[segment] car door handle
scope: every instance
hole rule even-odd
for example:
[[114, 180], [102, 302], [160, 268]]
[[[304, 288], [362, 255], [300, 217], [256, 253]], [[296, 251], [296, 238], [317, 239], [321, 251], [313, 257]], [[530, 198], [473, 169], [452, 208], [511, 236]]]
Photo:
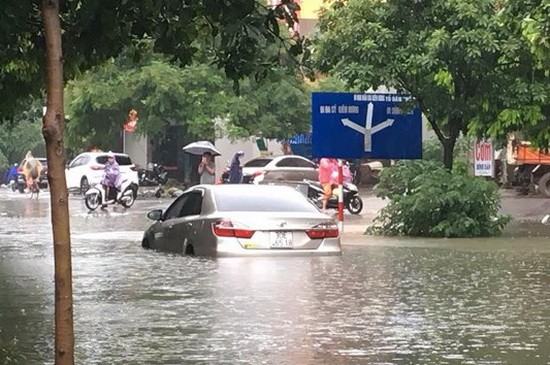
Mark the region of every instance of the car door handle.
[[184, 226], [184, 228], [188, 229], [192, 228], [192, 224], [190, 223], [186, 223]]

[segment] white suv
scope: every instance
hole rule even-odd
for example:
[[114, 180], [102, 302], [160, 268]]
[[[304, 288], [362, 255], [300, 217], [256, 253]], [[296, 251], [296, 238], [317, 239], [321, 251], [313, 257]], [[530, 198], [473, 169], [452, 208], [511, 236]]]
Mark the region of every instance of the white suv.
[[[68, 190], [83, 193], [88, 189], [91, 184], [100, 183], [104, 172], [104, 165], [107, 160], [107, 152], [87, 152], [79, 155], [71, 161], [65, 171]], [[136, 195], [139, 181], [137, 172], [135, 166], [128, 155], [114, 152], [115, 158], [119, 165], [122, 181], [129, 179], [133, 183], [134, 195]]]

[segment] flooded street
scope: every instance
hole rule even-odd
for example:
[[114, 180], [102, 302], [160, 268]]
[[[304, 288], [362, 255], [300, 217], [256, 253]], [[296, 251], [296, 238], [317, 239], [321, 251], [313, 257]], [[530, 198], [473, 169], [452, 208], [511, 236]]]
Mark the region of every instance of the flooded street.
[[[88, 213], [80, 197], [72, 196], [70, 203], [72, 238], [76, 364], [431, 364], [550, 364], [550, 237], [519, 238], [510, 237], [470, 240], [446, 240], [392, 239], [354, 235], [345, 237], [342, 257], [256, 258], [211, 259], [176, 256], [142, 249], [140, 243], [143, 231], [150, 223], [144, 215], [151, 209], [167, 207], [169, 200], [138, 200], [129, 210], [110, 208], [106, 211]], [[53, 255], [48, 194], [43, 194], [37, 201], [3, 188], [0, 192], [0, 350], [4, 347], [15, 360], [8, 362], [0, 351], [0, 364], [53, 364], [54, 285], [53, 280]]]

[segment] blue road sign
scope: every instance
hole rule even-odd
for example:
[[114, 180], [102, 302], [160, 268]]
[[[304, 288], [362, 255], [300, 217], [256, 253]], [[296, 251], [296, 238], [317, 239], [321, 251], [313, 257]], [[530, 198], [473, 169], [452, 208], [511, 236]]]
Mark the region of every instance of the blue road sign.
[[327, 157], [351, 159], [356, 158], [405, 159], [418, 159], [422, 157], [422, 135], [421, 112], [409, 95], [398, 94], [350, 93], [312, 93], [312, 151], [313, 157]]

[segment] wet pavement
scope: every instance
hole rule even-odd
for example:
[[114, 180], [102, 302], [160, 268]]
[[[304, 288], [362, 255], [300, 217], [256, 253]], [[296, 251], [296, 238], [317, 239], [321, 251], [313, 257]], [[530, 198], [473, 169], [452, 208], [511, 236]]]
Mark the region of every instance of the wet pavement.
[[[76, 355], [78, 364], [479, 364], [550, 364], [550, 236], [540, 235], [542, 225], [535, 218], [547, 208], [544, 201], [525, 203], [533, 219], [516, 224], [515, 234], [520, 228], [531, 234], [522, 237], [514, 235], [485, 239], [404, 239], [373, 237], [345, 233], [342, 257], [258, 258], [209, 259], [179, 256], [144, 250], [140, 247], [141, 233], [150, 224], [144, 216], [148, 210], [167, 207], [168, 199], [140, 199], [129, 209], [111, 207], [106, 211], [88, 213], [81, 199], [75, 196], [70, 201], [73, 260]], [[48, 193], [37, 200], [3, 189], [0, 193], [0, 364], [53, 364], [53, 257]], [[375, 205], [384, 203], [367, 194], [368, 207], [361, 216], [345, 215], [347, 227], [362, 227], [372, 218]], [[516, 210], [524, 199], [510, 204]], [[15, 360], [6, 361], [6, 352]]]

